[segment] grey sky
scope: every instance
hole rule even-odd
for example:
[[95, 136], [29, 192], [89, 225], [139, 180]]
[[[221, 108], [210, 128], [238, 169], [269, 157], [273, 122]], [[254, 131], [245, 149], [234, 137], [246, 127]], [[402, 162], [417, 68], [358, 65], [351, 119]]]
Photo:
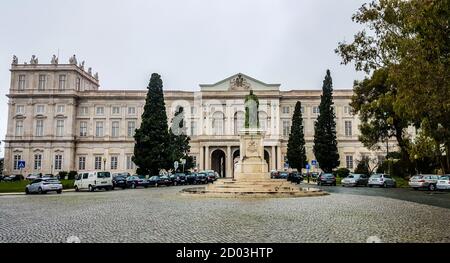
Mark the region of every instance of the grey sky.
[[[21, 0], [7, 1], [1, 0], [0, 5], [0, 109], [3, 113], [0, 118], [0, 139], [4, 139], [6, 131], [7, 94], [10, 84], [10, 66], [12, 55], [18, 55], [20, 64], [30, 60], [31, 55], [36, 54], [40, 63], [49, 63], [52, 55], [57, 54], [59, 49], [60, 63], [67, 63], [69, 56], [76, 54], [79, 61], [85, 60], [87, 66], [99, 72], [101, 89], [145, 89], [152, 71], [162, 74], [165, 89], [198, 90], [199, 83], [214, 83], [236, 73], [241, 72], [267, 83], [281, 83], [282, 90], [297, 89], [320, 89], [327, 67], [331, 70], [335, 88], [351, 88], [354, 79], [360, 79], [363, 75], [354, 71], [353, 66], [340, 66], [340, 59], [334, 52], [338, 42], [345, 39], [350, 40], [359, 27], [350, 20], [351, 16], [366, 0], [312, 0], [308, 1], [294, 0], [181, 0], [177, 1], [123, 0], [73, 0], [69, 1], [53, 0]], [[3, 144], [0, 156], [3, 156]]]

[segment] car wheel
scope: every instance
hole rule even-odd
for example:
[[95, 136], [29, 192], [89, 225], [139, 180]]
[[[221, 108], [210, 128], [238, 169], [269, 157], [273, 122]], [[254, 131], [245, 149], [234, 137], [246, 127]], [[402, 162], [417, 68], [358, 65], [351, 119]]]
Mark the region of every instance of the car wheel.
[[136, 187], [136, 186], [133, 182], [131, 185], [132, 190], [133, 189], [137, 188]]
[[38, 193], [41, 194], [43, 194], [42, 188], [40, 186], [38, 189]]
[[417, 191], [418, 190], [420, 189], [416, 187], [413, 187], [413, 189]]
[[158, 183], [155, 183], [155, 187], [158, 187], [159, 186]]
[[90, 192], [94, 192], [95, 189], [94, 188], [91, 184], [90, 186], [89, 184], [88, 189]]
[[336, 186], [336, 183], [333, 183], [333, 186]]
[[114, 184], [111, 188], [111, 190], [114, 190], [115, 188]]
[[75, 191], [78, 192], [79, 192], [79, 189], [76, 185], [75, 187]]
[[176, 181], [172, 184], [175, 186], [177, 186], [177, 182]]
[[57, 190], [57, 194], [61, 194], [62, 192], [62, 190]]
[[434, 184], [430, 184], [428, 187], [429, 190], [431, 191], [435, 191], [436, 189], [435, 185]]
[[373, 185], [370, 185], [369, 183], [368, 187], [371, 188], [372, 188]]
[[25, 190], [26, 195], [27, 194], [29, 194], [30, 193], [27, 187]]
[[144, 188], [148, 188], [148, 185], [145, 185]]
[[388, 186], [386, 182], [385, 182], [382, 187], [387, 188], [388, 188]]
[[122, 186], [122, 189], [125, 190], [127, 188], [124, 186]]

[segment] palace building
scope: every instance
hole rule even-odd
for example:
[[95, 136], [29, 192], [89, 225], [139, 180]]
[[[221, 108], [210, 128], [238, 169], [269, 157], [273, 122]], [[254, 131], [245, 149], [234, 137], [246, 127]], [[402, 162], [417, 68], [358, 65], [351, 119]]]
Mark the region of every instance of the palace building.
[[[112, 172], [127, 172], [134, 173], [136, 168], [132, 161], [135, 129], [139, 127], [147, 90], [104, 90], [99, 88], [98, 73], [93, 74], [91, 68], [84, 70], [84, 63], [78, 64], [75, 56], [71, 57], [68, 64], [60, 64], [55, 56], [49, 64], [40, 64], [34, 55], [30, 63], [19, 64], [15, 56], [11, 68], [11, 81], [9, 93], [7, 132], [5, 140], [5, 155], [4, 174], [26, 174], [36, 172], [55, 174], [59, 171], [82, 170], [108, 170]], [[312, 150], [314, 131], [314, 124], [319, 112], [321, 90], [298, 90], [282, 91], [279, 84], [268, 84], [241, 73], [239, 73], [212, 84], [200, 84], [197, 92], [165, 89], [164, 94], [169, 126], [175, 121], [174, 114], [182, 106], [184, 113], [184, 123], [185, 131], [191, 138], [191, 153], [199, 170], [213, 169], [224, 177], [231, 177], [239, 154], [239, 131], [244, 125], [244, 98], [252, 89], [259, 99], [259, 116], [261, 128], [265, 130], [264, 153], [269, 170], [284, 169], [286, 162], [287, 141], [290, 132], [291, 120], [296, 102], [301, 101], [303, 114], [307, 156], [310, 161], [315, 159]], [[383, 158], [385, 152], [372, 152], [362, 146], [358, 139], [358, 117], [352, 114], [349, 104], [352, 96], [352, 89], [334, 90], [334, 109], [336, 116], [336, 125], [341, 167], [352, 169], [356, 166], [356, 161], [367, 155]], [[24, 170], [19, 168], [19, 160], [24, 160], [26, 164]]]

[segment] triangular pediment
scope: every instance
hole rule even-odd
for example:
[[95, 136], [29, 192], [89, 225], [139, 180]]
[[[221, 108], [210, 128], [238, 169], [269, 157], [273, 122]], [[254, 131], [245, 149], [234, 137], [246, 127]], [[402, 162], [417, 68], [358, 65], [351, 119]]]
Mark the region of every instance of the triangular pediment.
[[213, 84], [200, 84], [201, 91], [247, 91], [251, 89], [253, 90], [270, 91], [278, 91], [281, 84], [268, 84], [242, 73], [237, 73], [227, 78], [217, 82]]

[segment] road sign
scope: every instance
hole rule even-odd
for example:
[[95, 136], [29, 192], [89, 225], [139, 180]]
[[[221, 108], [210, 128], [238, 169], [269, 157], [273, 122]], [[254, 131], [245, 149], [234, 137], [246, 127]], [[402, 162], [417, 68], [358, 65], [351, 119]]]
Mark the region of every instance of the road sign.
[[18, 163], [18, 168], [20, 169], [24, 169], [25, 167], [25, 161], [23, 160], [19, 160]]
[[306, 169], [309, 170], [310, 169], [310, 165], [308, 164], [306, 164]]
[[316, 164], [317, 166], [317, 161], [316, 160], [312, 160], [311, 163], [311, 164], [315, 166]]
[[178, 169], [178, 165], [179, 165], [178, 161], [175, 161], [174, 164], [174, 169], [177, 170]]

